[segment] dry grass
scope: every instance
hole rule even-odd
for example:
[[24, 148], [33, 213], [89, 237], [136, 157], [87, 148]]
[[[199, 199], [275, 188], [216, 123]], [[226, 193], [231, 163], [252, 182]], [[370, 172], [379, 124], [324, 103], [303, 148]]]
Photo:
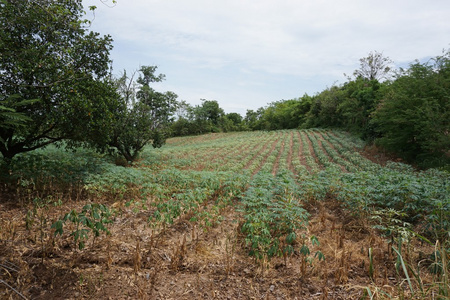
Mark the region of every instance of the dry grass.
[[[239, 231], [239, 214], [233, 209], [224, 210], [224, 221], [217, 227], [204, 231], [182, 218], [163, 230], [156, 230], [148, 226], [146, 215], [122, 206], [110, 228], [112, 236], [100, 236], [95, 244], [88, 243], [83, 251], [75, 250], [69, 237], [54, 239], [48, 224], [44, 240], [47, 250], [43, 254], [40, 242], [36, 237], [38, 229], [26, 231], [22, 208], [3, 202], [0, 214], [0, 271], [3, 290], [0, 294], [2, 298], [51, 299], [121, 299], [125, 298], [142, 299], [305, 299], [360, 299], [368, 286], [374, 299], [384, 299], [383, 290], [398, 299], [409, 299], [411, 293], [405, 280], [395, 272], [395, 259], [384, 240], [360, 220], [348, 217], [333, 200], [309, 208], [312, 215], [307, 234], [317, 236], [321, 246], [313, 250], [320, 250], [326, 257], [325, 261], [312, 260], [312, 264], [296, 253], [292, 256], [273, 259], [262, 269], [248, 256]], [[413, 242], [404, 258], [413, 265], [421, 260], [420, 253], [429, 253], [430, 249], [418, 242]], [[83, 202], [68, 202], [62, 207], [48, 209], [48, 220], [56, 219], [62, 210], [82, 206]], [[431, 284], [433, 277], [425, 272], [421, 274], [424, 285]]]

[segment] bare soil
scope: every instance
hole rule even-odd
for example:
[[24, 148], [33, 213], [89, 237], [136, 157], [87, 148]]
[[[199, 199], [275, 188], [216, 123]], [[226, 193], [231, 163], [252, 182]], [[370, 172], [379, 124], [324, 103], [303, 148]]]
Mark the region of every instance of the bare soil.
[[[41, 242], [38, 227], [34, 227], [29, 231], [25, 229], [24, 216], [26, 208], [11, 202], [2, 202], [0, 209], [0, 280], [0, 299], [223, 299], [361, 299], [365, 287], [376, 285], [393, 294], [399, 279], [394, 270], [395, 261], [382, 238], [363, 222], [348, 215], [335, 200], [330, 198], [321, 203], [309, 203], [306, 208], [312, 214], [306, 235], [317, 237], [321, 245], [311, 248], [312, 252], [319, 250], [325, 255], [326, 260], [307, 263], [298, 252], [286, 259], [276, 258], [262, 265], [249, 256], [240, 228], [241, 217], [234, 208], [238, 203], [222, 211], [223, 221], [216, 227], [203, 230], [189, 221], [187, 216], [179, 219], [171, 226], [158, 230], [150, 228], [147, 220], [151, 212], [127, 208], [118, 202], [110, 204], [121, 209], [110, 226], [111, 236], [99, 236], [95, 242], [89, 240], [85, 249], [77, 251], [70, 237], [53, 238], [49, 226], [45, 226], [46, 233]], [[46, 213], [49, 221], [59, 218], [62, 212], [75, 208], [80, 209], [84, 203], [71, 201], [58, 208], [51, 209]], [[373, 248], [375, 272], [372, 279], [368, 273], [369, 259], [367, 254], [369, 248]], [[409, 260], [418, 260], [423, 246], [419, 244], [413, 244]]]

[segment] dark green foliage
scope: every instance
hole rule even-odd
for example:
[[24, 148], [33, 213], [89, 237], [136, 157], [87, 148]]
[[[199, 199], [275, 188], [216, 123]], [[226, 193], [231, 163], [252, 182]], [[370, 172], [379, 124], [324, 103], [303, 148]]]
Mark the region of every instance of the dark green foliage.
[[376, 136], [373, 127], [370, 122], [371, 118], [371, 115], [375, 110], [383, 93], [380, 90], [383, 85], [376, 80], [369, 80], [361, 78], [358, 78], [353, 81], [350, 81], [342, 86], [342, 90], [345, 96], [343, 100], [338, 107], [338, 112], [341, 116], [342, 120], [341, 126], [345, 129], [358, 134], [365, 140], [373, 141]]
[[225, 114], [224, 110], [221, 108], [216, 100], [208, 100], [202, 99], [202, 104], [194, 107], [185, 102], [181, 101], [177, 120], [173, 122], [171, 126], [172, 134], [176, 136], [195, 135], [209, 133], [240, 131], [245, 130], [248, 128], [244, 123], [241, 116], [236, 113]]
[[201, 105], [198, 105], [192, 108], [193, 121], [193, 129], [199, 134], [215, 132], [220, 132], [220, 119], [224, 117], [224, 112], [222, 108], [220, 108], [218, 102], [215, 100], [207, 100], [203, 99]]
[[212, 125], [217, 126], [219, 123], [220, 118], [224, 115], [224, 111], [219, 106], [218, 102], [214, 100], [207, 100], [203, 99], [202, 101], [202, 105], [196, 107], [196, 115], [199, 120], [206, 121], [210, 122]]
[[99, 132], [109, 121], [107, 112], [113, 93], [107, 78], [110, 63], [109, 56], [112, 39], [108, 36], [101, 37], [100, 34], [86, 30], [81, 1], [46, 1], [42, 0], [26, 1], [9, 1], [1, 1], [0, 8], [0, 86], [0, 151], [5, 159], [9, 160], [19, 153], [33, 150], [64, 139], [80, 140], [94, 132]]
[[170, 128], [172, 136], [185, 136], [197, 134], [197, 133], [192, 130], [192, 123], [187, 119], [183, 117], [179, 117], [177, 120], [172, 123]]
[[223, 132], [243, 131], [248, 129], [243, 122], [243, 118], [240, 114], [236, 113], [229, 113], [227, 114], [226, 114], [220, 118], [219, 124]]
[[264, 108], [260, 108], [256, 111], [252, 110], [247, 110], [246, 115], [244, 118], [244, 121], [247, 127], [248, 127], [252, 130], [261, 130], [261, 122], [262, 116], [264, 113]]
[[[17, 109], [20, 109], [21, 106], [29, 105], [34, 103], [39, 100], [22, 100], [16, 101], [15, 97], [16, 98], [20, 97], [18, 95], [14, 95], [7, 99], [3, 100], [5, 105], [9, 103], [8, 107], [0, 105], [0, 126], [5, 129], [9, 129], [22, 127], [26, 126], [27, 121], [28, 122], [33, 120], [28, 117], [23, 113], [18, 112]], [[0, 138], [0, 142], [4, 143], [5, 142], [1, 136]]]
[[337, 127], [342, 125], [342, 117], [338, 112], [338, 108], [340, 104], [344, 101], [345, 96], [341, 88], [334, 86], [330, 88], [328, 88], [317, 95], [313, 98], [310, 111], [308, 113], [306, 122], [305, 127], [309, 128], [314, 127]]
[[424, 64], [418, 62], [411, 64], [408, 70], [401, 70], [396, 79], [388, 88], [382, 101], [373, 116], [372, 123], [381, 136], [377, 141], [380, 145], [410, 161], [417, 161], [424, 166], [442, 166], [448, 158], [450, 146], [450, 53], [446, 52], [443, 56], [437, 57]]
[[237, 126], [242, 123], [243, 119], [241, 115], [237, 113], [229, 113], [225, 115], [227, 119], [231, 120], [234, 126]]
[[299, 119], [296, 113], [297, 108], [300, 104], [302, 100], [292, 100], [280, 101], [272, 103], [266, 108], [262, 117], [263, 129], [269, 130], [288, 129], [298, 128], [300, 124], [299, 123]]
[[297, 99], [287, 100], [283, 100], [271, 103], [268, 107], [258, 109], [257, 111], [248, 110], [244, 121], [249, 128], [253, 130], [268, 130], [291, 129], [298, 128], [304, 125], [306, 120], [305, 115], [310, 109], [313, 97], [312, 98], [305, 94], [303, 97]]

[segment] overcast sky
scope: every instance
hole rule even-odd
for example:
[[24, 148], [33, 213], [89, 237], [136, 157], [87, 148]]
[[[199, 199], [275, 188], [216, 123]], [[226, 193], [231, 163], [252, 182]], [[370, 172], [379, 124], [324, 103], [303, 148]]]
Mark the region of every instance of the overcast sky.
[[345, 73], [350, 75], [359, 65], [359, 59], [368, 55], [372, 51], [381, 52], [393, 60], [397, 66], [410, 63], [417, 59], [422, 60], [442, 54], [442, 50], [450, 48], [450, 0], [327, 0], [142, 0], [118, 0], [113, 8], [110, 0], [102, 5], [102, 0], [83, 0], [84, 6], [97, 5], [95, 16], [88, 12], [87, 19], [93, 19], [91, 30], [112, 35], [114, 48], [111, 55], [115, 75], [123, 70], [132, 71], [143, 65], [158, 65], [158, 72], [166, 75], [165, 82], [154, 87], [159, 91], [172, 91], [192, 105], [201, 104], [200, 99], [217, 100], [226, 113], [237, 112], [245, 115], [247, 109], [256, 109], [274, 101], [297, 98], [305, 94], [313, 95], [335, 84], [343, 84], [346, 80]]

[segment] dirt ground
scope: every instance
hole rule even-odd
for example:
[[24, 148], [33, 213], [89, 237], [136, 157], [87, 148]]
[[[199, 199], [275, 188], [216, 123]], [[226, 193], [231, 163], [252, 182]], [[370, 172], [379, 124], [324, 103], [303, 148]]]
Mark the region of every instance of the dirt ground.
[[[116, 210], [113, 223], [108, 225], [111, 235], [102, 234], [94, 240], [91, 236], [84, 249], [78, 250], [72, 238], [67, 234], [55, 237], [51, 225], [66, 213], [73, 209], [80, 211], [87, 201], [64, 200], [62, 205], [38, 210], [34, 215], [32, 224], [26, 222], [26, 214], [33, 209], [32, 203], [17, 203], [13, 194], [0, 194], [0, 299], [368, 299], [367, 287], [376, 299], [387, 299], [383, 293], [388, 293], [395, 299], [409, 299], [409, 287], [402, 274], [396, 271], [396, 260], [388, 243], [368, 223], [366, 218], [355, 218], [341, 208], [336, 199], [330, 198], [323, 202], [308, 203], [305, 208], [310, 214], [310, 221], [306, 231], [297, 233], [298, 237], [304, 236], [312, 253], [306, 258], [297, 249], [292, 256], [262, 262], [250, 257], [240, 230], [242, 218], [236, 208], [240, 205], [237, 201], [219, 213], [224, 220], [215, 227], [203, 227], [189, 221], [190, 216], [185, 215], [166, 228], [151, 228], [147, 220], [153, 212], [136, 205], [127, 206], [121, 201], [105, 203]], [[415, 265], [434, 250], [414, 240], [405, 250], [405, 260]], [[297, 154], [293, 150], [293, 138], [301, 139], [299, 135], [291, 134], [289, 143], [282, 144], [288, 149], [287, 165], [292, 168], [293, 155], [298, 155], [302, 164], [309, 168], [303, 153], [303, 147], [309, 146], [312, 157], [318, 162], [311, 145], [301, 143]], [[364, 151], [363, 156], [383, 165], [389, 157], [372, 148]], [[421, 278], [426, 286], [432, 279], [423, 263]], [[272, 151], [278, 140], [261, 148], [260, 154], [268, 147], [273, 148], [263, 160], [261, 165]], [[315, 255], [318, 250], [325, 255], [325, 260], [319, 260]], [[309, 238], [316, 236], [320, 245], [312, 245]], [[273, 168], [276, 172], [280, 158], [279, 154]], [[65, 232], [71, 232], [71, 228], [65, 228]]]
[[[361, 220], [354, 219], [345, 213], [332, 198], [322, 203], [311, 203], [306, 207], [312, 216], [305, 236], [317, 236], [320, 246], [311, 247], [311, 262], [305, 262], [304, 257], [297, 252], [286, 259], [276, 258], [264, 263], [257, 262], [249, 256], [239, 229], [241, 217], [232, 206], [221, 212], [224, 219], [219, 225], [206, 231], [190, 223], [187, 216], [179, 219], [171, 226], [158, 230], [150, 228], [147, 222], [150, 212], [122, 206], [118, 203], [111, 203], [120, 210], [109, 227], [111, 235], [103, 235], [94, 240], [90, 239], [83, 250], [76, 249], [70, 236], [54, 237], [49, 225], [68, 210], [83, 207], [83, 202], [71, 202], [46, 211], [47, 221], [42, 227], [47, 229], [42, 234], [36, 223], [31, 230], [26, 230], [24, 219], [28, 208], [9, 202], [0, 202], [0, 299], [362, 299], [366, 286], [376, 291], [375, 287], [391, 294], [408, 293], [406, 283], [400, 284], [394, 265], [395, 261], [385, 241]], [[425, 251], [420, 244], [413, 244], [410, 249], [409, 260], [418, 260], [420, 255]], [[374, 275], [369, 276], [369, 248], [373, 249]], [[325, 260], [320, 261], [313, 255], [319, 249], [325, 256]]]

